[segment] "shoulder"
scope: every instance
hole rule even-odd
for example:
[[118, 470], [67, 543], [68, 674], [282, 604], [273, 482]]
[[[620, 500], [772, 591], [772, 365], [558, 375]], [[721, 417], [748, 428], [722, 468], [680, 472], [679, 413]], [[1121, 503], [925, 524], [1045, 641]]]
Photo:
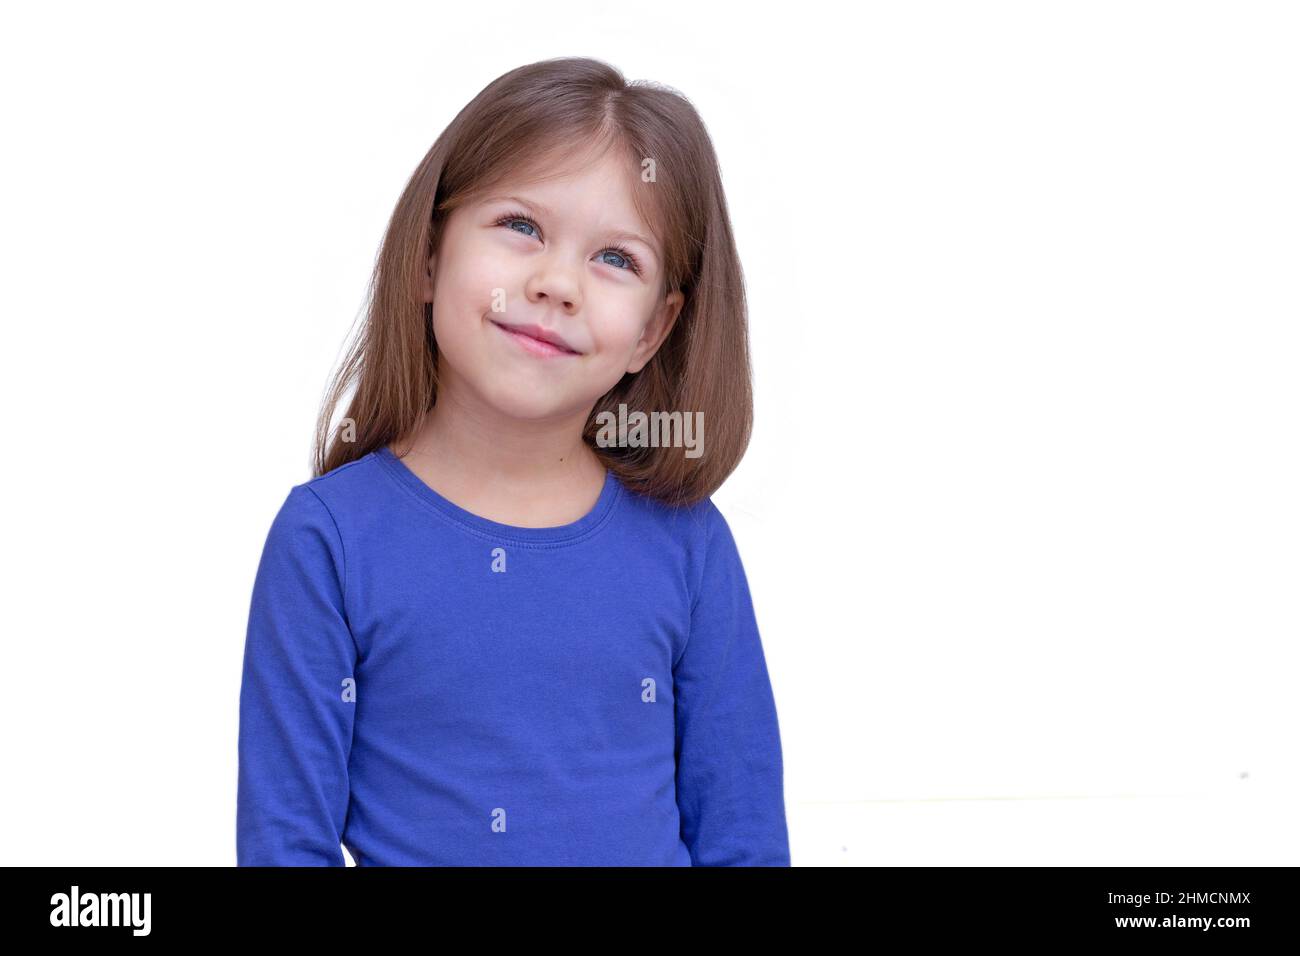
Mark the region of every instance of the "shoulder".
[[375, 495], [377, 483], [387, 480], [382, 473], [385, 467], [378, 449], [345, 464], [341, 465], [322, 475], [318, 475], [295, 487], [294, 491], [301, 489], [313, 495], [332, 513], [341, 514], [365, 503]]
[[303, 482], [290, 488], [273, 519], [267, 537], [267, 549], [279, 552], [288, 551], [299, 553], [309, 550], [315, 552], [342, 552], [342, 538], [336, 518], [312, 487], [311, 482]]
[[727, 575], [741, 560], [729, 522], [711, 495], [691, 505], [677, 506], [635, 495], [628, 495], [635, 520], [643, 522], [648, 526], [637, 535], [641, 540], [654, 543], [655, 550], [671, 549], [683, 566], [685, 580], [693, 597], [697, 597], [721, 576]]
[[383, 473], [384, 467], [377, 452], [372, 452], [332, 470], [292, 486], [283, 500], [276, 522], [281, 525], [331, 527], [338, 536], [346, 537], [347, 530], [356, 523], [358, 516], [373, 512], [376, 498], [383, 490], [383, 483], [390, 480]]
[[725, 525], [725, 518], [710, 496], [688, 505], [676, 505], [631, 491], [625, 485], [622, 490], [623, 506], [631, 523], [642, 526], [645, 531], [653, 530], [666, 537], [690, 553], [702, 550], [719, 525]]
[[313, 532], [312, 537], [341, 548], [345, 532], [358, 510], [366, 511], [366, 505], [376, 494], [376, 482], [386, 480], [379, 473], [382, 466], [373, 452], [322, 475], [316, 476], [291, 487], [283, 499], [270, 531], [271, 538], [299, 543], [305, 541], [303, 532]]

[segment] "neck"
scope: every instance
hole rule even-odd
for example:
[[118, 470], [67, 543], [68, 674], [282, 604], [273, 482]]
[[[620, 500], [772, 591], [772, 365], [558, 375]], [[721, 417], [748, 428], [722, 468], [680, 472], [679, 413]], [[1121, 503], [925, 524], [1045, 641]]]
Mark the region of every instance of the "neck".
[[499, 493], [521, 501], [547, 502], [604, 478], [604, 465], [581, 437], [590, 409], [537, 419], [515, 419], [469, 397], [444, 377], [435, 404], [413, 432], [410, 453], [424, 471], [448, 490], [470, 496]]

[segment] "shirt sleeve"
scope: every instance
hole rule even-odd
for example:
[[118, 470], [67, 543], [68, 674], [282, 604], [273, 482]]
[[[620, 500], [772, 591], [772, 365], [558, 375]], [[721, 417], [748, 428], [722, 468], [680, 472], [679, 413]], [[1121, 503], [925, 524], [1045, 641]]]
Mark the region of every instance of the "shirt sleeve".
[[746, 577], [730, 528], [712, 501], [706, 499], [704, 559], [687, 642], [673, 669], [674, 679], [677, 772], [676, 791], [683, 840], [695, 866], [790, 866], [783, 788], [783, 764], [776, 708]]
[[237, 808], [237, 866], [345, 866], [340, 843], [349, 802], [348, 764], [354, 727], [356, 646], [347, 621], [343, 598], [346, 571], [342, 541], [331, 514], [313, 490], [302, 484], [292, 489], [270, 527], [254, 583], [243, 661], [239, 709]]

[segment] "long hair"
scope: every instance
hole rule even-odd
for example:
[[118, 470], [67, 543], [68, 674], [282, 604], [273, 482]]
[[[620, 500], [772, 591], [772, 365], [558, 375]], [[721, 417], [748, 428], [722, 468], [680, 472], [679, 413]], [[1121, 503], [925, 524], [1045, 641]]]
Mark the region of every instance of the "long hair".
[[[673, 328], [650, 361], [637, 374], [627, 374], [594, 404], [582, 439], [629, 490], [676, 505], [691, 505], [712, 494], [733, 471], [747, 448], [752, 428], [753, 406], [745, 292], [715, 152], [700, 116], [681, 93], [647, 81], [627, 82], [616, 68], [591, 58], [555, 58], [520, 67], [497, 78], [464, 107], [433, 144], [405, 186], [392, 215], [369, 284], [365, 323], [329, 386], [316, 429], [313, 472], [319, 476], [391, 442], [403, 443], [437, 399], [437, 345], [433, 334], [432, 305], [423, 301], [420, 284], [449, 212], [526, 168], [535, 169], [574, 153], [576, 143], [616, 149], [627, 159], [634, 204], [664, 249], [663, 295], [679, 289], [685, 298]], [[702, 413], [707, 436], [703, 455], [690, 459], [680, 447], [604, 447], [595, 441], [601, 412], [617, 414], [621, 403], [632, 412]], [[353, 383], [356, 387], [343, 418], [348, 430], [332, 425], [336, 408]]]

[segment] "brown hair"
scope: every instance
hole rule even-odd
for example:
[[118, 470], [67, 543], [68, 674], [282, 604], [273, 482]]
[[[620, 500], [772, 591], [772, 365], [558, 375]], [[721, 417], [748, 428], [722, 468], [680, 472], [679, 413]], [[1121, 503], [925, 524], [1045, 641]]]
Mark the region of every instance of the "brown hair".
[[[406, 185], [392, 216], [371, 277], [365, 325], [332, 381], [318, 422], [313, 465], [318, 476], [409, 435], [436, 399], [437, 351], [432, 329], [432, 306], [420, 294], [422, 278], [450, 211], [519, 171], [524, 156], [533, 170], [572, 154], [577, 143], [622, 150], [628, 161], [634, 203], [663, 245], [664, 294], [681, 289], [685, 301], [669, 335], [640, 373], [627, 374], [594, 405], [582, 438], [630, 490], [676, 505], [693, 504], [712, 494], [737, 466], [749, 443], [753, 413], [745, 292], [715, 153], [700, 116], [677, 91], [646, 81], [627, 82], [616, 68], [591, 58], [555, 58], [520, 67], [497, 78], [465, 106], [434, 143]], [[707, 438], [702, 456], [688, 459], [680, 447], [600, 447], [596, 442], [597, 414], [617, 411], [621, 402], [633, 411], [702, 412]], [[357, 386], [344, 418], [352, 423], [352, 441], [331, 434], [332, 413], [353, 380]], [[655, 161], [653, 182], [641, 180], [643, 157]]]

